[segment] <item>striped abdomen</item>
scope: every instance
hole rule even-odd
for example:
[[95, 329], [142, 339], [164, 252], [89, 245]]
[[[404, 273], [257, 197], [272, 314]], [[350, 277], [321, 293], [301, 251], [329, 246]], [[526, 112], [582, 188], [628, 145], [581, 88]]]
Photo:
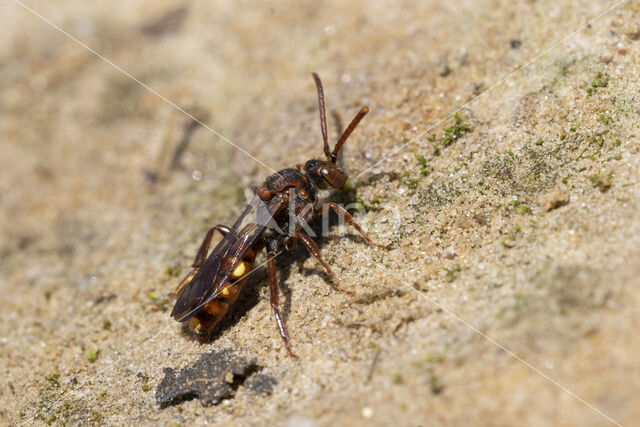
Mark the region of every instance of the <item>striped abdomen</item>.
[[189, 319], [189, 323], [192, 330], [197, 333], [203, 333], [208, 331], [217, 325], [227, 313], [236, 300], [246, 280], [246, 277], [251, 270], [255, 259], [255, 250], [249, 249], [245, 254], [242, 260], [236, 264], [222, 288], [217, 296], [203, 307], [201, 311]]

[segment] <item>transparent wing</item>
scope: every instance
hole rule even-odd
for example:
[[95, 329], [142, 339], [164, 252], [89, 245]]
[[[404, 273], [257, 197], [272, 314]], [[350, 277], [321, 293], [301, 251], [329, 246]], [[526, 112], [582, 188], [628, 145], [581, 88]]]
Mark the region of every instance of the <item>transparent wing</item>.
[[[201, 311], [204, 306], [217, 297], [229, 280], [229, 275], [247, 252], [262, 235], [266, 227], [274, 225], [274, 217], [281, 212], [285, 204], [284, 200], [277, 201], [268, 206], [258, 197], [256, 196], [238, 218], [229, 232], [215, 247], [205, 262], [192, 279], [179, 295], [171, 314], [178, 321], [184, 321]], [[242, 226], [249, 213], [255, 209], [257, 213], [246, 225]]]

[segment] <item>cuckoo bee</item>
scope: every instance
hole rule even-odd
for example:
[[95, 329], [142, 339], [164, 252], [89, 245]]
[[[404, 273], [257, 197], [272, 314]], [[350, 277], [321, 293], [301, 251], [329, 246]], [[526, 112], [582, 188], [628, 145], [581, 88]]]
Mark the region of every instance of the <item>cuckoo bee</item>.
[[[312, 159], [297, 167], [284, 169], [268, 177], [263, 184], [253, 189], [254, 195], [252, 200], [232, 226], [216, 225], [208, 231], [199, 249], [192, 265], [193, 269], [176, 288], [177, 300], [170, 316], [180, 322], [187, 322], [195, 333], [205, 333], [213, 328], [224, 316], [237, 298], [253, 265], [257, 253], [266, 250], [271, 305], [279, 332], [290, 355], [296, 357], [291, 348], [286, 330], [279, 309], [275, 261], [276, 255], [284, 250], [290, 250], [299, 240], [320, 263], [339, 291], [351, 293], [343, 290], [329, 266], [324, 260], [316, 243], [302, 229], [312, 218], [322, 214], [322, 208], [317, 195], [320, 189], [343, 189], [348, 175], [336, 164], [342, 146], [369, 110], [366, 106], [359, 110], [331, 151], [328, 143], [325, 104], [322, 84], [317, 74], [312, 73], [317, 91], [325, 160]], [[328, 203], [328, 207], [347, 223], [355, 228], [371, 246], [387, 248], [372, 241], [344, 208], [334, 203]], [[223, 237], [208, 256], [210, 243], [217, 230]]]

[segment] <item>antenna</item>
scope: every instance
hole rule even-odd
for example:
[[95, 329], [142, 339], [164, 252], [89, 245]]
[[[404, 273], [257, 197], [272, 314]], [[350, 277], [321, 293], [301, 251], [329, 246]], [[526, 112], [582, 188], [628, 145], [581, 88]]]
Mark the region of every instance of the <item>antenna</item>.
[[318, 75], [313, 71], [312, 76], [315, 82], [317, 89], [318, 101], [320, 117], [321, 130], [323, 138], [325, 156], [329, 159], [331, 155], [328, 143], [325, 106], [323, 89], [321, 81]]
[[332, 153], [328, 157], [334, 165], [337, 162], [338, 154], [343, 145], [357, 126], [364, 116], [369, 112], [369, 107], [365, 106], [361, 108], [361, 109], [352, 120], [336, 144]]

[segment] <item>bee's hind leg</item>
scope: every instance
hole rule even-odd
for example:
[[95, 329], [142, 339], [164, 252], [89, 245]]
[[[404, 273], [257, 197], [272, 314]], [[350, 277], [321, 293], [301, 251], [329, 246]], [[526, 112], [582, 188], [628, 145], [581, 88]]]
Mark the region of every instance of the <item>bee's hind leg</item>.
[[171, 296], [175, 296], [180, 294], [184, 288], [193, 278], [205, 261], [208, 254], [209, 248], [213, 235], [216, 230], [220, 232], [224, 237], [230, 230], [230, 228], [222, 224], [218, 224], [210, 229], [205, 236], [197, 253], [194, 261], [192, 265], [193, 268], [189, 274], [183, 278], [183, 279], [173, 292]]
[[210, 229], [207, 233], [197, 253], [194, 261], [191, 267], [197, 268], [201, 267], [204, 263], [208, 254], [209, 247], [214, 233], [217, 230], [224, 236], [230, 232], [230, 228], [222, 224], [218, 224]]
[[278, 292], [278, 285], [276, 275], [275, 257], [276, 257], [275, 252], [269, 251], [267, 255], [268, 259], [268, 274], [270, 293], [270, 300], [276, 321], [278, 329], [288, 352], [291, 357], [298, 358], [293, 352], [290, 345], [286, 328], [282, 320], [279, 309]]

